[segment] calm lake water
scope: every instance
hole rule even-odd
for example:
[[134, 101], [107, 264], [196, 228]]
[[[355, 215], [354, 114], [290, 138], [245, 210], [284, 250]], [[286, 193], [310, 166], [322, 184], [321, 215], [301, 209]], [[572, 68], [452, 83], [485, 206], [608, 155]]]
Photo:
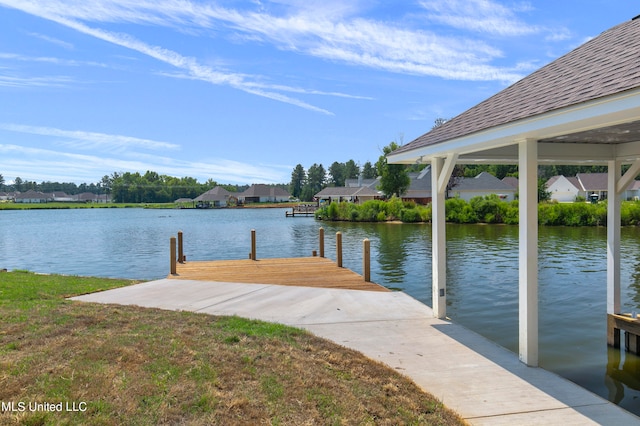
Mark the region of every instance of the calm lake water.
[[[344, 266], [362, 274], [362, 239], [371, 239], [372, 281], [400, 290], [431, 306], [431, 229], [429, 225], [387, 224], [322, 223], [310, 218], [285, 218], [285, 209], [195, 210], [95, 209], [60, 210], [0, 211], [0, 268], [29, 270], [38, 272], [142, 279], [146, 280], [164, 278], [169, 272], [169, 238], [182, 229], [187, 260], [246, 259], [250, 250], [250, 229], [257, 230], [257, 257], [291, 257], [308, 256], [318, 248], [318, 227], [325, 227], [325, 255], [335, 260], [335, 231], [343, 232]], [[606, 344], [606, 228], [541, 227], [539, 241], [540, 365], [567, 378], [640, 416], [640, 361], [638, 357], [608, 348]], [[448, 317], [517, 353], [518, 347], [518, 230], [517, 226], [447, 225]], [[640, 228], [622, 228], [623, 311], [640, 311]]]

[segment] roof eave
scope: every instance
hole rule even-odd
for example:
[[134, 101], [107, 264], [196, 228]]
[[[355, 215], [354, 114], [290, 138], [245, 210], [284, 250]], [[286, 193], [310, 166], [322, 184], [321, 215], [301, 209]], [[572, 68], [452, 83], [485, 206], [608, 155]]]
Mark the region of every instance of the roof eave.
[[[409, 164], [429, 162], [432, 158], [443, 158], [458, 153], [458, 163], [470, 163], [485, 162], [497, 164], [508, 164], [517, 162], [517, 149], [500, 150], [500, 148], [511, 146], [523, 140], [530, 139], [538, 140], [640, 120], [640, 87], [620, 93], [571, 106], [480, 131], [457, 138], [396, 153], [392, 153], [387, 157], [388, 163], [401, 164]], [[590, 149], [585, 151], [586, 157], [572, 160], [572, 162], [598, 161], [605, 162], [610, 159], [616, 159], [616, 153], [610, 144], [588, 144]], [[548, 153], [540, 152], [540, 161], [557, 162], [569, 161], [559, 149], [550, 149]], [[633, 148], [628, 154], [632, 157], [640, 157], [640, 149]], [[575, 144], [571, 144], [571, 157], [576, 157]], [[550, 145], [556, 146], [564, 144], [555, 143]]]

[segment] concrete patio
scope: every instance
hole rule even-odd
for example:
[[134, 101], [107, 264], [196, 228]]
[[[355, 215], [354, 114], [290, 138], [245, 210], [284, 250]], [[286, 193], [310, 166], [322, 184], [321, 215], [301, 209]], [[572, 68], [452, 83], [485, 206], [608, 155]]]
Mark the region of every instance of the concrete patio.
[[198, 312], [214, 315], [234, 315], [289, 325], [306, 329], [316, 335], [361, 352], [372, 359], [382, 362], [415, 381], [420, 387], [439, 398], [448, 407], [456, 411], [472, 425], [586, 425], [590, 424], [613, 425], [627, 425], [640, 424], [640, 419], [615, 405], [567, 380], [540, 368], [531, 368], [520, 362], [516, 355], [463, 327], [446, 320], [434, 318], [431, 308], [401, 292], [382, 292], [289, 286], [162, 279], [141, 284], [72, 298], [77, 301], [131, 305]]

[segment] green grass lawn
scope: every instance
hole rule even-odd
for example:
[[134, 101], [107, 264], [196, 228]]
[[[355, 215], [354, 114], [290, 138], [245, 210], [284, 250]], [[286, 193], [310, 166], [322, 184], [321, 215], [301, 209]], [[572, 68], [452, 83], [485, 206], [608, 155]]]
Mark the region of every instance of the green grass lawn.
[[355, 352], [297, 329], [275, 324], [237, 318], [114, 305], [105, 305], [68, 301], [66, 297], [133, 284], [132, 281], [36, 274], [16, 271], [0, 273], [0, 409], [0, 424], [26, 424], [30, 425], [71, 424], [111, 425], [116, 424], [154, 425], [159, 424], [221, 425], [248, 424], [294, 425], [307, 424], [416, 424], [459, 425], [465, 423], [436, 399], [420, 390], [414, 383], [394, 371]]

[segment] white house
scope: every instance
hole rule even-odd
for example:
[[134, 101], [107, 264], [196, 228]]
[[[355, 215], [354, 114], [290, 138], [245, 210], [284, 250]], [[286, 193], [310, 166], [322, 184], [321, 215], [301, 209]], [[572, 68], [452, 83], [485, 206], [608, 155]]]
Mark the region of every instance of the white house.
[[323, 189], [314, 196], [320, 203], [325, 202], [330, 202], [334, 201], [339, 202], [343, 201], [352, 202], [359, 204], [369, 200], [378, 199], [382, 198], [383, 194], [374, 187], [366, 186], [356, 187], [327, 187]]
[[581, 191], [581, 185], [576, 177], [570, 177], [568, 178], [561, 175], [551, 177], [546, 183], [546, 187], [551, 199], [560, 202], [574, 202], [579, 195], [586, 198], [584, 191]]
[[28, 190], [27, 192], [23, 193], [16, 194], [15, 199], [15, 203], [46, 203], [54, 200], [51, 194], [45, 194], [41, 192], [32, 190]]

